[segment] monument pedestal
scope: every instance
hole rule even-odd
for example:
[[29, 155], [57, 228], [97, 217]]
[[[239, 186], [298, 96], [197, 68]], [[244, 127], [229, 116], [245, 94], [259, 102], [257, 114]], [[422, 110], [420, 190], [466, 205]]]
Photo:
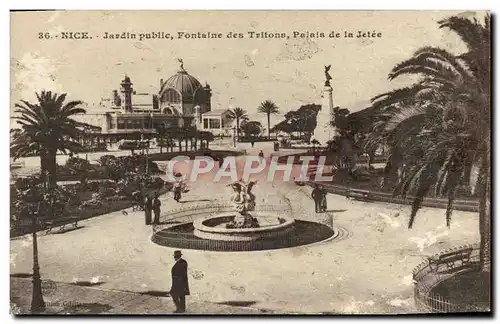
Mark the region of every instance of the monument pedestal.
[[332, 139], [335, 135], [336, 131], [334, 126], [331, 125], [334, 120], [333, 103], [333, 98], [332, 94], [333, 90], [330, 85], [325, 85], [323, 92], [323, 100], [322, 104], [321, 109], [318, 113], [317, 118], [317, 125], [314, 131], [313, 138], [310, 138], [317, 140], [320, 144], [320, 146], [326, 146], [327, 142]]

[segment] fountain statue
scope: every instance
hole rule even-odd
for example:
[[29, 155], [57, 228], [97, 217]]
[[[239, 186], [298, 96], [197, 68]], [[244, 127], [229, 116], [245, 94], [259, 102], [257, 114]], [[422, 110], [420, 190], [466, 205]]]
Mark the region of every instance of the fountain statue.
[[254, 211], [256, 205], [255, 200], [256, 198], [252, 191], [252, 187], [257, 183], [251, 180], [249, 183], [245, 183], [242, 181], [241, 181], [230, 184], [233, 190], [230, 200], [233, 205], [234, 210], [238, 213], [231, 222], [226, 225], [226, 228], [255, 228], [259, 227], [257, 219], [250, 214], [249, 211]]

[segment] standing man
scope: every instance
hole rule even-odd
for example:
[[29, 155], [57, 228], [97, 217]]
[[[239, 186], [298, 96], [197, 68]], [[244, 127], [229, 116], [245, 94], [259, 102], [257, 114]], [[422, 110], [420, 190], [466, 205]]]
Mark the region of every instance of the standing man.
[[145, 218], [145, 224], [150, 226], [152, 218], [152, 213], [153, 205], [152, 200], [149, 193], [147, 193], [146, 196], [144, 204]]
[[161, 207], [160, 209], [161, 203], [159, 199], [159, 195], [157, 194], [156, 194], [152, 204], [153, 206], [154, 217], [153, 224], [154, 224], [158, 225], [160, 221], [160, 215]]
[[315, 186], [311, 194], [311, 196], [315, 203], [315, 211], [316, 213], [320, 212], [321, 208], [322, 196], [322, 191], [317, 183]]
[[323, 186], [320, 186], [321, 194], [321, 210], [322, 212], [326, 212], [327, 210], [327, 201], [326, 197], [328, 192], [327, 191]]
[[187, 262], [182, 258], [182, 254], [180, 250], [176, 250], [174, 253], [174, 257], [175, 263], [171, 270], [172, 280], [172, 284], [170, 294], [173, 300], [176, 307], [175, 313], [184, 313], [186, 309], [185, 300], [185, 295], [190, 295], [187, 272], [188, 266]]
[[264, 159], [264, 154], [262, 150], [261, 149], [258, 155], [261, 161]]

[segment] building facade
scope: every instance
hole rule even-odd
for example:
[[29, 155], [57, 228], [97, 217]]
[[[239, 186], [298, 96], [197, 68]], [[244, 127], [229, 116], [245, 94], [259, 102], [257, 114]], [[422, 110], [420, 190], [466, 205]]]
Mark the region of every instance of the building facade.
[[131, 78], [126, 75], [120, 84], [119, 90], [113, 90], [108, 98], [102, 98], [99, 107], [103, 111], [98, 113], [89, 113], [75, 116], [76, 120], [99, 127], [100, 131], [92, 134], [100, 140], [112, 142], [122, 139], [136, 139], [146, 136], [150, 137], [156, 133], [157, 126], [162, 124], [168, 127], [183, 127], [189, 125], [193, 126], [200, 130], [209, 131], [216, 135], [222, 135], [230, 136], [232, 132], [232, 125], [228, 116], [229, 110], [221, 110], [211, 111], [211, 104], [212, 90], [208, 84], [203, 85], [185, 70], [181, 61], [180, 69], [165, 81], [160, 79], [158, 93], [153, 94], [136, 92]]

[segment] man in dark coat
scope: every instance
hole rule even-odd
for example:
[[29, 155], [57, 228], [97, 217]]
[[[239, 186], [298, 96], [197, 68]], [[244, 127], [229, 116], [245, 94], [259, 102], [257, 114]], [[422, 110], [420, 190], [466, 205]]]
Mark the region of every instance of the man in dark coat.
[[154, 218], [153, 223], [154, 224], [158, 225], [160, 221], [161, 203], [159, 199], [159, 195], [157, 193], [154, 198], [152, 204], [154, 214]]
[[174, 254], [175, 263], [171, 270], [172, 280], [172, 286], [170, 292], [172, 298], [176, 307], [176, 311], [173, 313], [184, 313], [186, 309], [185, 300], [185, 296], [190, 294], [188, 282], [188, 278], [187, 271], [188, 265], [186, 261], [182, 259], [182, 255], [181, 251], [177, 250]]
[[258, 155], [260, 160], [262, 161], [263, 158], [264, 160], [264, 154], [262, 150], [261, 149]]
[[322, 186], [320, 186], [321, 194], [321, 201], [320, 205], [322, 213], [327, 211], [327, 198], [326, 198], [328, 193], [326, 189]]
[[153, 203], [151, 198], [149, 194], [147, 194], [145, 200], [144, 206], [145, 216], [145, 223], [146, 225], [150, 225], [152, 220], [152, 215]]
[[312, 191], [311, 196], [315, 203], [315, 212], [317, 213], [321, 211], [321, 204], [323, 196], [322, 191], [319, 185], [316, 184], [313, 190]]

